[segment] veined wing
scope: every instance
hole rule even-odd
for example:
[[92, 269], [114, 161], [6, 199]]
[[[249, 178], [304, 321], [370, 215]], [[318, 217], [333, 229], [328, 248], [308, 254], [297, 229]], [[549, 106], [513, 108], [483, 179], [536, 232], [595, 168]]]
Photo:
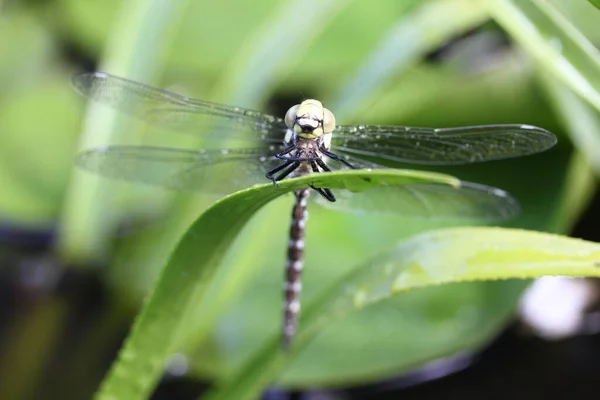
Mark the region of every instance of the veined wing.
[[376, 125], [350, 125], [336, 127], [332, 141], [332, 151], [339, 155], [347, 155], [372, 161], [377, 158], [395, 162], [434, 165], [456, 165], [522, 156], [542, 152], [554, 146], [557, 140], [554, 134], [541, 128], [529, 125], [488, 125], [437, 129], [431, 128]]
[[285, 122], [280, 118], [249, 109], [225, 105], [191, 98], [145, 84], [103, 73], [95, 72], [78, 74], [72, 77], [72, 83], [81, 94], [90, 99], [110, 106], [117, 110], [122, 111], [146, 121], [159, 124], [164, 127], [205, 136], [212, 132], [218, 136], [227, 135], [223, 138], [238, 137], [254, 140], [282, 141], [286, 130]]
[[77, 158], [77, 164], [84, 169], [97, 173], [106, 177], [145, 183], [170, 189], [186, 191], [201, 191], [207, 193], [225, 194], [257, 184], [270, 182], [265, 178], [266, 171], [283, 162], [275, 158], [265, 147], [214, 150], [210, 149], [192, 150], [144, 146], [114, 146], [91, 149], [80, 153]]
[[432, 183], [424, 183], [378, 187], [355, 193], [344, 191], [336, 191], [337, 199], [336, 203], [330, 203], [319, 198], [315, 199], [320, 205], [333, 209], [358, 213], [365, 212], [383, 214], [390, 214], [416, 218], [460, 222], [496, 222], [509, 219], [517, 215], [520, 209], [517, 201], [505, 191], [484, 185], [468, 182], [461, 182], [461, 186], [456, 188], [448, 185]]

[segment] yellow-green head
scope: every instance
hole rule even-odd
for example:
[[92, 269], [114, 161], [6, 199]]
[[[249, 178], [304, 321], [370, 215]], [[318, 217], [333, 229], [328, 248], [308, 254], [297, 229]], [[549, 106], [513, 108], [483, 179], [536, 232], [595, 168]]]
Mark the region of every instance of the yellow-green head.
[[335, 127], [335, 118], [332, 112], [324, 107], [320, 101], [313, 99], [307, 99], [301, 103], [290, 108], [286, 114], [285, 119], [286, 125], [296, 133], [300, 137], [306, 139], [314, 139], [326, 134], [331, 133]]

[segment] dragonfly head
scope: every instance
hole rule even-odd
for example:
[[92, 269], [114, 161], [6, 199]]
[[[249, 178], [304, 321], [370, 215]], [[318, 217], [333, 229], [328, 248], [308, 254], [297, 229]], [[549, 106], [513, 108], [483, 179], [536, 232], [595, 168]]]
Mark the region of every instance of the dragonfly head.
[[317, 100], [312, 99], [308, 99], [299, 104], [294, 106], [287, 111], [285, 118], [285, 122], [289, 129], [293, 129], [296, 134], [301, 137], [307, 139], [313, 139], [332, 132], [335, 127], [335, 118], [332, 112], [323, 107], [322, 103]]

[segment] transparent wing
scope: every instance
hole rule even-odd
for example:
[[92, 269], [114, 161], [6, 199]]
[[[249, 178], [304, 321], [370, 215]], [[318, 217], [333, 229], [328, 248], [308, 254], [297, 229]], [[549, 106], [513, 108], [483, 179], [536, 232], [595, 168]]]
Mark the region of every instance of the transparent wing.
[[206, 149], [196, 151], [170, 148], [135, 146], [113, 146], [115, 147], [96, 148], [80, 153], [77, 158], [77, 163], [80, 167], [107, 177], [144, 183], [170, 189], [188, 191], [201, 191], [207, 193], [225, 194], [257, 184], [268, 182], [264, 174], [269, 170], [283, 161], [274, 158], [268, 150], [262, 147], [253, 148], [212, 150]]
[[488, 125], [437, 129], [413, 127], [374, 125], [337, 126], [332, 139], [332, 151], [341, 156], [347, 155], [371, 161], [381, 159], [395, 162], [434, 165], [453, 165], [502, 159], [527, 155], [545, 151], [554, 145], [557, 139], [552, 133], [541, 128], [529, 125]]
[[249, 109], [224, 105], [187, 97], [148, 85], [103, 73], [94, 73], [83, 73], [73, 76], [72, 83], [81, 94], [90, 99], [110, 106], [115, 109], [167, 128], [198, 135], [222, 138], [237, 137], [251, 140], [282, 141], [286, 130], [285, 122], [280, 118]]
[[461, 182], [461, 186], [457, 188], [448, 185], [428, 183], [378, 187], [358, 193], [353, 193], [346, 191], [336, 191], [337, 201], [332, 203], [316, 197], [317, 203], [328, 208], [358, 213], [365, 212], [383, 214], [391, 214], [417, 218], [463, 222], [473, 221], [490, 222], [507, 220], [519, 213], [520, 208], [516, 200], [506, 192], [496, 188], [469, 182]]
[[[265, 173], [282, 162], [271, 155], [270, 151], [262, 147], [241, 149], [203, 150], [198, 151], [156, 147], [128, 146], [116, 146], [88, 150], [79, 154], [76, 162], [80, 167], [107, 177], [145, 183], [170, 189], [188, 191], [201, 191], [207, 193], [225, 194], [257, 184], [266, 183]], [[393, 214], [421, 218], [463, 221], [497, 221], [511, 218], [519, 212], [518, 203], [507, 193], [499, 189], [464, 181], [459, 188], [438, 184], [415, 184], [374, 188], [358, 193], [336, 190], [337, 202], [331, 203], [318, 196], [315, 200], [323, 206], [342, 211]]]

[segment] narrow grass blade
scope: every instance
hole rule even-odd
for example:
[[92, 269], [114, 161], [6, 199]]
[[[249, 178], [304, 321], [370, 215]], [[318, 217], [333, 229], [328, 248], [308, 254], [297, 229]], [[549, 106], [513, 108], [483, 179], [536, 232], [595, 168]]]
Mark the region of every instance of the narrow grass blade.
[[536, 0], [487, 0], [493, 17], [540, 65], [544, 69], [563, 82], [576, 93], [600, 111], [600, 51], [548, 1]]

